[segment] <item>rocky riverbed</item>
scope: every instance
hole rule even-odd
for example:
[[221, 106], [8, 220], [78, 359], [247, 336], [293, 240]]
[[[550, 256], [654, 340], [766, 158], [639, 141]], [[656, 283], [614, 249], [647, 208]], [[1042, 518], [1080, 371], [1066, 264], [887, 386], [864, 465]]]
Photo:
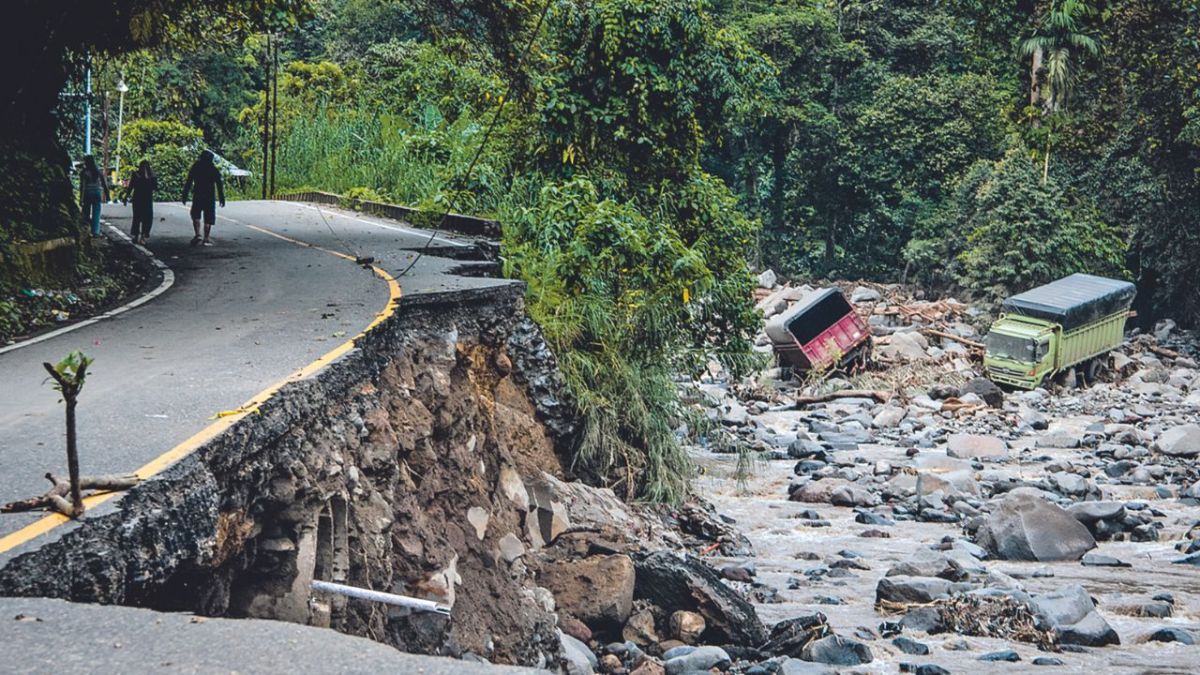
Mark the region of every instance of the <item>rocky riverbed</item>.
[[755, 556], [711, 558], [711, 565], [742, 567], [758, 586], [755, 609], [766, 626], [799, 620], [822, 627], [807, 637], [839, 636], [816, 650], [810, 645], [796, 655], [820, 663], [770, 660], [731, 666], [734, 671], [822, 672], [822, 667], [859, 672], [977, 672], [1053, 665], [1069, 672], [1196, 672], [1200, 603], [1200, 501], [1200, 375], [1195, 358], [1195, 338], [1163, 324], [1157, 336], [1137, 336], [1112, 356], [1107, 376], [1087, 387], [1005, 393], [952, 362], [960, 360], [934, 341], [899, 357], [910, 364], [905, 386], [895, 386], [882, 400], [854, 397], [807, 405], [793, 403], [814, 392], [861, 388], [862, 381], [885, 377], [867, 372], [852, 382], [835, 380], [807, 387], [769, 377], [732, 386], [718, 379], [704, 385], [712, 416], [756, 457], [747, 476], [737, 456], [695, 448], [694, 457], [704, 469], [697, 488], [750, 539]]
[[[658, 673], [988, 672], [1032, 670], [1196, 673], [1200, 617], [1200, 379], [1196, 337], [1162, 321], [1151, 334], [1131, 336], [1092, 383], [1072, 376], [1048, 389], [1007, 393], [980, 376], [978, 327], [987, 317], [956, 300], [895, 300], [885, 287], [847, 288], [877, 337], [875, 367], [852, 375], [793, 379], [777, 368], [734, 381], [714, 367], [693, 398], [713, 422], [691, 450], [701, 472], [694, 486], [719, 517], [685, 517], [674, 530], [705, 529], [679, 553], [634, 554], [634, 602], [621, 626], [564, 638], [569, 672]], [[759, 302], [764, 315], [780, 311], [802, 294], [777, 286]], [[570, 608], [560, 607], [560, 626], [571, 631]]]

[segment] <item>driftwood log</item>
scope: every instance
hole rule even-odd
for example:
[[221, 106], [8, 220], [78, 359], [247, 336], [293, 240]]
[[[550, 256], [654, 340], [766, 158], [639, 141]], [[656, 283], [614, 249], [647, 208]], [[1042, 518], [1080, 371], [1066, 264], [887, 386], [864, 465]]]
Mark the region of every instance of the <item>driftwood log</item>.
[[852, 398], [867, 398], [872, 399], [880, 403], [887, 403], [891, 400], [893, 396], [892, 392], [876, 390], [840, 390], [842, 391], [831, 392], [826, 394], [798, 397], [794, 403], [797, 408], [807, 405], [818, 403], [828, 402], [839, 399]]
[[928, 328], [919, 331], [925, 335], [954, 341], [974, 349], [985, 350], [985, 344], [942, 331]]
[[[42, 509], [49, 509], [70, 517], [79, 515], [72, 502], [67, 497], [71, 492], [71, 483], [58, 478], [51, 473], [46, 473], [45, 477], [52, 485], [51, 489], [42, 495], [23, 500], [14, 501], [0, 506], [0, 513], [10, 513], [25, 512]], [[80, 490], [112, 491], [128, 489], [138, 484], [141, 480], [134, 475], [101, 475], [90, 477], [80, 477], [79, 482]]]

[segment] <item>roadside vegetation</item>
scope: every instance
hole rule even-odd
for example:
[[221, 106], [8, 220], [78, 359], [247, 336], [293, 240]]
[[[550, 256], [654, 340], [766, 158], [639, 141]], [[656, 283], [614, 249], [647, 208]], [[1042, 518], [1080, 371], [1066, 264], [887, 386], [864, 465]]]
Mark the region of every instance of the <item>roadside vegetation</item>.
[[[187, 40], [182, 18], [155, 40], [121, 39], [97, 65], [100, 89], [128, 81], [122, 166], [150, 158], [167, 195], [186, 169], [186, 148], [200, 142], [258, 175], [261, 165], [267, 25], [282, 43], [277, 115], [277, 190], [317, 189], [496, 218], [504, 224], [504, 273], [528, 283], [528, 306], [555, 348], [584, 420], [577, 469], [629, 497], [673, 502], [685, 493], [690, 469], [675, 434], [685, 417], [676, 384], [716, 360], [736, 373], [754, 365], [747, 340], [754, 325], [751, 268], [801, 277], [908, 281], [991, 299], [1080, 270], [1138, 280], [1145, 317], [1164, 310], [1195, 324], [1200, 312], [1200, 58], [1200, 0], [901, 0], [603, 0], [543, 3], [356, 0], [268, 3], [259, 23], [233, 23], [202, 43]], [[256, 197], [262, 188], [254, 177], [235, 192]]]

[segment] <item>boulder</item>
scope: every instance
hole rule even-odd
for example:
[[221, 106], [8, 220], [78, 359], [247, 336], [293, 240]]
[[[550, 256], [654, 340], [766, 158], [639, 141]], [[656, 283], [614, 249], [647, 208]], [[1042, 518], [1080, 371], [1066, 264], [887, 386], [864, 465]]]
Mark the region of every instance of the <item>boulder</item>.
[[702, 638], [704, 642], [752, 646], [756, 647], [767, 641], [768, 633], [752, 606], [740, 595], [725, 585], [716, 573], [701, 560], [693, 556], [679, 557], [667, 551], [660, 551], [636, 557], [635, 599], [644, 599], [668, 612], [683, 610], [696, 612], [704, 618], [706, 625]]
[[878, 290], [864, 286], [859, 286], [852, 292], [850, 300], [852, 303], [875, 302], [881, 300], [881, 295]]
[[635, 568], [631, 559], [624, 555], [594, 555], [586, 558], [549, 563], [540, 568], [539, 584], [553, 592], [558, 607], [566, 613], [592, 626], [618, 627], [625, 623], [632, 611], [635, 582]]
[[673, 613], [669, 620], [670, 633], [672, 637], [690, 645], [696, 644], [706, 627], [705, 620], [700, 614], [689, 611], [681, 610]]
[[592, 675], [599, 664], [598, 659], [585, 644], [575, 638], [565, 634], [560, 631], [559, 635], [564, 663], [564, 672], [568, 675]]
[[872, 418], [872, 426], [881, 429], [887, 429], [894, 428], [900, 424], [907, 414], [907, 408], [892, 406], [886, 406]]
[[1032, 595], [1031, 606], [1046, 627], [1055, 631], [1061, 644], [1097, 647], [1112, 644], [1120, 644], [1119, 636], [1096, 610], [1090, 596], [1082, 586], [1074, 584], [1050, 593]]
[[802, 654], [802, 660], [838, 666], [855, 666], [873, 662], [873, 656], [870, 649], [863, 643], [836, 635], [829, 636], [813, 641], [804, 648]]
[[1084, 553], [1096, 547], [1096, 542], [1086, 527], [1065, 510], [1034, 495], [1009, 493], [1000, 503], [992, 505], [992, 510], [976, 534], [977, 542], [995, 556], [1003, 560], [1048, 561], [1079, 560]]
[[1008, 454], [1008, 448], [1004, 441], [996, 437], [972, 434], [953, 434], [949, 437], [946, 452], [949, 457], [964, 459], [971, 459], [990, 460], [1006, 458]]
[[680, 675], [684, 673], [709, 671], [714, 668], [724, 670], [730, 665], [731, 661], [729, 654], [723, 649], [713, 646], [702, 646], [694, 649], [682, 655], [668, 660], [664, 663], [666, 675]]
[[963, 395], [970, 394], [974, 394], [978, 396], [991, 407], [996, 408], [1002, 407], [1004, 398], [1004, 393], [996, 384], [986, 378], [978, 377], [969, 381], [960, 388]]
[[1200, 424], [1187, 424], [1174, 427], [1163, 432], [1155, 442], [1155, 449], [1164, 454], [1179, 457], [1194, 457], [1200, 454]]
[[878, 581], [876, 589], [876, 603], [887, 602], [906, 605], [913, 604], [927, 604], [936, 600], [948, 598], [953, 593], [972, 589], [973, 585], [955, 583], [945, 579], [934, 577], [918, 577], [897, 575], [883, 577]]
[[797, 484], [794, 489], [789, 489], [789, 501], [812, 503], [829, 503], [834, 492], [843, 487], [850, 486], [850, 482], [844, 479], [832, 478], [817, 480], [811, 480], [805, 483]]
[[843, 485], [830, 494], [830, 503], [835, 506], [854, 507], [873, 507], [882, 503], [879, 495], [866, 489], [853, 485]]

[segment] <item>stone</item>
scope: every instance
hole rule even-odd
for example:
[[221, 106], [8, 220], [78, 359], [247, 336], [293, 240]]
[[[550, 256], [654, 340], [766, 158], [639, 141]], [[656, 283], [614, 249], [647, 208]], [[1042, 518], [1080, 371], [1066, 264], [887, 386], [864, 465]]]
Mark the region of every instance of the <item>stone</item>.
[[1088, 551], [1096, 547], [1096, 542], [1087, 528], [1065, 510], [1034, 495], [1009, 493], [1000, 503], [992, 505], [992, 510], [976, 534], [976, 542], [998, 558], [1005, 560], [1036, 561], [1046, 562], [1051, 561], [1078, 560]]
[[1021, 660], [1019, 654], [1012, 650], [1003, 650], [1001, 651], [991, 652], [978, 657], [978, 660], [989, 662], [1018, 662]]
[[1004, 441], [996, 437], [971, 434], [953, 434], [949, 437], [946, 451], [948, 456], [953, 458], [990, 460], [1006, 458], [1008, 454], [1008, 448]]
[[931, 652], [929, 646], [906, 636], [899, 636], [892, 640], [892, 644], [903, 653], [913, 655], [927, 655]]
[[590, 625], [608, 626], [614, 629], [624, 624], [632, 612], [635, 582], [635, 568], [631, 559], [624, 555], [594, 555], [586, 558], [548, 563], [542, 566], [539, 572], [538, 582], [554, 594], [558, 607], [572, 616]]
[[706, 626], [703, 616], [695, 612], [680, 610], [675, 612], [670, 616], [669, 623], [671, 636], [691, 646], [697, 643]]
[[889, 429], [897, 427], [907, 414], [907, 409], [894, 406], [886, 406], [872, 418], [872, 426], [881, 429]]
[[764, 271], [757, 276], [757, 283], [760, 288], [768, 290], [772, 289], [776, 284], [778, 279], [776, 274], [773, 270], [769, 269]]
[[881, 504], [881, 499], [878, 494], [853, 485], [843, 485], [830, 494], [830, 503], [835, 506], [852, 507], [872, 507]]
[[558, 621], [559, 628], [564, 633], [586, 644], [592, 639], [593, 635], [591, 630], [581, 621], [568, 615], [560, 614]]
[[850, 299], [852, 303], [875, 302], [881, 300], [881, 295], [878, 290], [864, 286], [858, 286], [853, 291]]
[[467, 520], [474, 530], [478, 539], [482, 541], [485, 537], [490, 517], [487, 510], [480, 507], [471, 507], [467, 513]]
[[620, 658], [613, 654], [606, 654], [600, 658], [599, 670], [603, 673], [613, 673], [624, 670], [623, 664]]
[[1195, 645], [1195, 638], [1191, 633], [1183, 629], [1172, 627], [1161, 627], [1152, 632], [1147, 638], [1148, 641], [1157, 642], [1178, 642], [1185, 645]]
[[905, 362], [921, 360], [927, 356], [926, 351], [928, 343], [923, 336], [918, 333], [894, 333], [889, 337], [887, 342], [876, 347], [876, 352], [881, 356], [887, 359]]
[[1065, 665], [1064, 661], [1056, 657], [1039, 656], [1033, 659], [1031, 663], [1036, 666], [1060, 666]]
[[1194, 457], [1200, 454], [1200, 424], [1187, 424], [1174, 427], [1163, 432], [1155, 442], [1155, 449], [1162, 454], [1178, 457]]
[[521, 540], [515, 535], [511, 533], [507, 533], [500, 539], [499, 544], [500, 555], [506, 562], [511, 563], [525, 554], [525, 547]]
[[667, 660], [664, 664], [666, 675], [679, 675], [695, 671], [708, 671], [714, 668], [723, 670], [729, 666], [731, 662], [730, 656], [724, 649], [714, 646], [699, 647], [684, 655]]
[[559, 635], [564, 661], [564, 672], [568, 675], [593, 675], [599, 664], [598, 659], [583, 642], [560, 631]]
[[1109, 501], [1105, 502], [1091, 501], [1073, 504], [1066, 510], [1078, 521], [1086, 525], [1090, 525], [1102, 520], [1121, 520], [1126, 513], [1123, 502]]
[[899, 575], [882, 577], [876, 584], [876, 604], [883, 601], [900, 604], [927, 604], [936, 600], [947, 598], [956, 590], [969, 590], [972, 586], [959, 584], [944, 579], [933, 577], [917, 577]]
[[788, 658], [783, 661], [775, 673], [777, 675], [835, 675], [836, 671], [827, 665], [805, 661], [798, 658]]
[[1116, 558], [1109, 556], [1098, 554], [1094, 552], [1089, 552], [1084, 555], [1081, 560], [1081, 564], [1085, 566], [1100, 567], [1131, 567], [1131, 565]]
[[498, 485], [500, 492], [516, 504], [521, 511], [529, 511], [529, 494], [520, 476], [512, 466], [504, 465], [500, 471]]
[[683, 610], [698, 612], [706, 622], [705, 639], [722, 644], [750, 645], [757, 646], [767, 641], [768, 633], [754, 609], [743, 597], [725, 585], [714, 571], [700, 559], [690, 555], [681, 557], [666, 551], [653, 552], [636, 557], [635, 599], [646, 600], [668, 612]]
[[1049, 593], [1036, 594], [1031, 597], [1031, 606], [1044, 625], [1057, 633], [1060, 644], [1096, 647], [1112, 644], [1120, 644], [1119, 636], [1096, 610], [1090, 596], [1081, 585], [1073, 584]]
[[974, 394], [980, 397], [989, 406], [995, 408], [999, 408], [1003, 406], [1004, 395], [1003, 391], [994, 383], [986, 378], [978, 377], [969, 381], [961, 387], [962, 394]]
[[957, 386], [945, 384], [935, 384], [929, 388], [927, 394], [931, 399], [942, 400], [953, 398], [957, 398], [961, 395], [961, 391]]
[[907, 612], [900, 622], [906, 630], [934, 634], [946, 632], [947, 628], [941, 613], [937, 609], [930, 607], [917, 607]]
[[656, 631], [653, 613], [647, 610], [642, 610], [632, 614], [627, 621], [622, 631], [622, 638], [639, 646], [645, 647], [659, 643], [660, 639]]
[[802, 659], [836, 666], [855, 666], [873, 662], [873, 656], [870, 649], [863, 643], [836, 635], [830, 635], [814, 641], [805, 646], [802, 652]]
[[830, 503], [832, 494], [840, 488], [852, 485], [848, 480], [836, 478], [826, 478], [819, 480], [810, 480], [804, 483], [796, 484], [795, 488], [789, 490], [789, 500], [798, 502], [811, 503]]

